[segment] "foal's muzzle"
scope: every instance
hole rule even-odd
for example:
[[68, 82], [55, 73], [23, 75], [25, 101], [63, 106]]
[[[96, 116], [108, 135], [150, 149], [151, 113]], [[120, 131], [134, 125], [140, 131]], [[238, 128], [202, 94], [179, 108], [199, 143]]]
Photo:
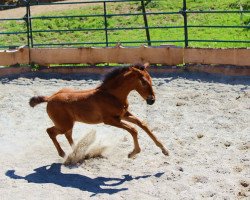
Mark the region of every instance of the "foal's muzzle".
[[151, 95], [147, 97], [149, 98], [146, 99], [147, 104], [152, 105], [154, 104], [155, 100], [154, 96]]

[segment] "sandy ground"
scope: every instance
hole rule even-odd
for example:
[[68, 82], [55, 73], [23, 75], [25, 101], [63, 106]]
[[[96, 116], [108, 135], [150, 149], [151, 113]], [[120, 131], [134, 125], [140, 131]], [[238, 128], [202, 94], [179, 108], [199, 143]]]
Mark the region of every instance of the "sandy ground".
[[[78, 141], [91, 130], [96, 130], [97, 143], [108, 147], [104, 158], [87, 159], [83, 164], [77, 167], [69, 168], [61, 164], [64, 160], [58, 156], [55, 148], [45, 130], [52, 125], [45, 111], [46, 105], [40, 105], [33, 109], [29, 107], [28, 102], [29, 98], [35, 95], [48, 95], [63, 87], [72, 87], [78, 89], [85, 89], [94, 87], [100, 84], [100, 77], [91, 75], [78, 75], [66, 76], [50, 75], [37, 77], [30, 75], [2, 78], [0, 84], [0, 188], [1, 200], [18, 199], [73, 199], [145, 199], [149, 200], [156, 199], [167, 200], [186, 199], [249, 199], [250, 191], [250, 87], [250, 77], [224, 77], [218, 75], [194, 74], [163, 74], [153, 78], [157, 100], [154, 105], [148, 107], [137, 93], [132, 92], [129, 97], [131, 111], [142, 120], [146, 121], [153, 131], [170, 151], [170, 156], [166, 158], [145, 133], [139, 129], [139, 141], [143, 151], [134, 159], [127, 158], [128, 153], [132, 150], [132, 138], [126, 131], [103, 125], [97, 125], [75, 124], [73, 138]], [[65, 138], [62, 136], [58, 139], [68, 154], [72, 151]]]

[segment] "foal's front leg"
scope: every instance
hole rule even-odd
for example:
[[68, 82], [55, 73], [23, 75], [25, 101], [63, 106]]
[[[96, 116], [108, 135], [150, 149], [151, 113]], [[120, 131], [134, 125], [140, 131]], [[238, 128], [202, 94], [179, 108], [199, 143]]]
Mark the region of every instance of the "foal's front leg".
[[141, 150], [139, 144], [137, 136], [138, 134], [137, 130], [128, 124], [123, 122], [118, 118], [114, 118], [116, 117], [112, 118], [108, 118], [104, 120], [104, 122], [105, 124], [113, 126], [127, 130], [132, 136], [133, 137], [134, 147], [133, 151], [128, 155], [129, 158], [133, 158], [136, 154], [140, 153]]
[[161, 148], [163, 154], [167, 156], [169, 155], [169, 152], [168, 151], [163, 145], [157, 138], [149, 129], [146, 124], [142, 122], [128, 111], [127, 112], [122, 119], [135, 124], [137, 125], [145, 131], [158, 147]]

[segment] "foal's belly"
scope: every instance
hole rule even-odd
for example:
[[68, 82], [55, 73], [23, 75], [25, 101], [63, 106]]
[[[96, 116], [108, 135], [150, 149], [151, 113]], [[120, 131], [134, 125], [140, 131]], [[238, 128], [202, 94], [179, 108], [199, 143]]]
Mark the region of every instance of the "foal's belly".
[[91, 105], [87, 105], [89, 106], [83, 106], [73, 109], [74, 111], [74, 115], [75, 121], [82, 122], [82, 123], [95, 124], [101, 123], [103, 122], [103, 118], [101, 113], [98, 109]]
[[75, 121], [89, 124], [95, 124], [102, 123], [103, 121], [101, 116], [99, 115], [91, 114], [87, 115], [83, 113], [82, 114], [78, 114], [75, 119]]

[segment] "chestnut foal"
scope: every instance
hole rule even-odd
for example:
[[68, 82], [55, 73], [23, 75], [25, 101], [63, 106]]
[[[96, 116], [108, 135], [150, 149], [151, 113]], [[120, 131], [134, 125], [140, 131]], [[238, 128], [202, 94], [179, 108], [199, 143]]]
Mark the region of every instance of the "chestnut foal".
[[65, 154], [55, 137], [59, 134], [65, 134], [65, 135], [71, 147], [74, 143], [72, 137], [72, 129], [76, 121], [91, 124], [95, 124], [102, 123], [127, 130], [132, 135], [134, 144], [134, 150], [128, 155], [129, 159], [133, 157], [141, 151], [137, 137], [138, 133], [136, 129], [124, 121], [126, 121], [137, 125], [145, 131], [154, 142], [162, 151], [163, 154], [168, 155], [168, 151], [163, 145], [149, 129], [146, 124], [145, 124], [128, 111], [128, 106], [129, 106], [127, 98], [129, 93], [133, 90], [135, 90], [146, 100], [147, 104], [152, 105], [155, 101], [155, 95], [152, 86], [152, 81], [150, 76], [146, 69], [149, 65], [134, 65], [127, 67], [119, 68], [106, 75], [105, 79], [101, 85], [94, 89], [89, 90], [77, 91], [70, 89], [63, 89], [59, 91], [51, 96], [35, 96], [30, 99], [30, 106], [33, 107], [40, 103], [47, 102], [47, 112], [49, 116], [54, 123], [53, 127], [47, 129], [47, 132], [52, 140], [60, 156], [64, 158]]

